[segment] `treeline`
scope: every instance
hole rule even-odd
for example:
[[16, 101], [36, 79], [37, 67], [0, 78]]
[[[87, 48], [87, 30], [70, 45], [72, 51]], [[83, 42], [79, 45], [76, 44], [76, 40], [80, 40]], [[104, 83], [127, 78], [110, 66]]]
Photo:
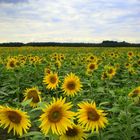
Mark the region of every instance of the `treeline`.
[[51, 46], [56, 47], [140, 47], [140, 43], [136, 44], [132, 43], [128, 43], [124, 41], [123, 42], [111, 41], [106, 40], [108, 41], [104, 41], [101, 43], [67, 43], [51, 42], [34, 42], [26, 43], [16, 42], [0, 43], [0, 47], [24, 47], [22, 46], [26, 47], [30, 46], [37, 47], [47, 47]]

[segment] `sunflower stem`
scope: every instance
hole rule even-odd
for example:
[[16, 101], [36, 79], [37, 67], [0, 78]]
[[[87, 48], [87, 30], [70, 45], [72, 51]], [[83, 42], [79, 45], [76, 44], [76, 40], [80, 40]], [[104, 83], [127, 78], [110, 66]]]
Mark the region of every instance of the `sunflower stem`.
[[99, 131], [98, 136], [98, 140], [102, 140], [102, 136], [101, 131]]

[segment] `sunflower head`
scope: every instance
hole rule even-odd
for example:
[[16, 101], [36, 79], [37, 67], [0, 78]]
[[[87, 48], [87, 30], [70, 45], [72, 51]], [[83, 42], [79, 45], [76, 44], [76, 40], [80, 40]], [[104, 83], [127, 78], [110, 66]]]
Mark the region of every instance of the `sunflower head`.
[[73, 117], [75, 114], [71, 111], [70, 110], [72, 106], [73, 105], [69, 102], [70, 103], [65, 103], [66, 98], [62, 99], [62, 97], [59, 99], [57, 99], [53, 98], [53, 100], [49, 105], [48, 104], [44, 110], [43, 108], [43, 112], [44, 112], [40, 117], [41, 124], [40, 127], [44, 134], [46, 135], [49, 131], [50, 130], [51, 130], [53, 134], [54, 133], [58, 135], [61, 135], [66, 132], [67, 129], [72, 127], [72, 123], [73, 124], [71, 120], [73, 119]]
[[131, 68], [128, 68], [128, 71], [130, 75], [135, 75], [137, 73], [135, 69], [133, 67], [129, 67]]
[[115, 68], [110, 66], [110, 68], [109, 66], [106, 72], [110, 79], [112, 79], [112, 78], [116, 73], [116, 69]]
[[140, 58], [137, 63], [140, 67]]
[[30, 106], [32, 107], [36, 107], [41, 100], [41, 95], [40, 97], [41, 92], [39, 91], [37, 87], [31, 87], [33, 88], [28, 88], [25, 90], [24, 97], [25, 95], [24, 101], [31, 99], [33, 100], [30, 102]]
[[129, 63], [125, 63], [125, 68], [130, 68], [132, 65]]
[[8, 61], [6, 65], [6, 68], [9, 69], [15, 69], [13, 68], [17, 67], [17, 61], [18, 63], [17, 59], [13, 58], [9, 58], [11, 59], [8, 59]]
[[57, 85], [58, 87], [59, 79], [57, 73], [52, 73], [51, 71], [51, 73], [45, 76], [43, 80], [43, 83], [47, 85], [46, 88], [49, 89], [56, 89]]
[[22, 133], [27, 133], [27, 131], [31, 125], [31, 123], [29, 119], [29, 117], [26, 112], [24, 112], [18, 109], [13, 109], [9, 107], [0, 107], [0, 125], [4, 127], [4, 128], [8, 128], [8, 134], [12, 129], [13, 131], [15, 136], [15, 134], [22, 136], [24, 134]]
[[99, 66], [95, 63], [89, 63], [87, 67], [87, 69], [93, 71], [97, 69], [98, 67]]
[[50, 68], [45, 68], [44, 70], [44, 74], [47, 75], [51, 73], [51, 72]]
[[94, 103], [82, 102], [83, 103], [79, 103], [78, 105], [80, 108], [79, 110], [78, 108], [77, 118], [78, 116], [78, 121], [87, 131], [91, 130], [93, 133], [94, 131], [98, 132], [99, 128], [104, 128], [105, 126], [106, 123], [107, 125], [108, 121], [106, 117], [105, 118], [106, 114], [103, 110], [98, 110], [96, 107], [95, 101]]
[[82, 85], [80, 81], [79, 77], [72, 73], [69, 74], [65, 77], [64, 82], [62, 86], [62, 90], [64, 91], [64, 95], [65, 94], [68, 96], [75, 96], [73, 95], [77, 94], [77, 91], [78, 93], [81, 89]]
[[55, 63], [55, 67], [58, 68], [62, 67], [61, 66], [61, 63], [58, 59]]
[[90, 55], [88, 58], [89, 61], [92, 62], [97, 62], [97, 57], [94, 55]]
[[60, 136], [60, 140], [85, 140], [86, 138], [86, 134], [84, 132], [83, 128], [81, 126], [77, 125], [74, 124], [72, 127], [73, 128], [68, 128], [68, 129], [64, 134]]
[[140, 86], [138, 87], [128, 94], [129, 97], [135, 97], [139, 96], [140, 98]]
[[130, 51], [127, 53], [128, 57], [131, 57], [135, 54], [131, 51]]
[[101, 80], [104, 80], [108, 78], [108, 76], [106, 72], [103, 72], [101, 76]]

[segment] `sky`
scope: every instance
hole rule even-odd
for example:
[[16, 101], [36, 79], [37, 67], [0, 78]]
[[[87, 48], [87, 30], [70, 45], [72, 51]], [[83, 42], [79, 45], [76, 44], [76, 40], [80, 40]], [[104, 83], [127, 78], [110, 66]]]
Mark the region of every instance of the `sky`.
[[94, 43], [101, 42], [104, 40], [108, 40], [123, 41], [134, 43], [140, 43], [140, 0], [0, 0], [0, 42], [25, 42], [23, 43], [32, 42], [82, 42], [89, 43], [96, 42]]

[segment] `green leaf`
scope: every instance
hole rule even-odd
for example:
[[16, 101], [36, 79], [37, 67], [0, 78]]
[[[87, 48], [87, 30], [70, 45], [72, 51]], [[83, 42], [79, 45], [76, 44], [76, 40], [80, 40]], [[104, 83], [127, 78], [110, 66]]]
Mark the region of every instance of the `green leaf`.
[[21, 105], [25, 107], [25, 106], [29, 105], [32, 100], [32, 98], [28, 100], [22, 102]]
[[23, 135], [22, 138], [24, 137], [37, 136], [43, 136], [43, 134], [41, 132], [37, 131], [30, 131], [32, 132], [28, 132], [28, 133]]

